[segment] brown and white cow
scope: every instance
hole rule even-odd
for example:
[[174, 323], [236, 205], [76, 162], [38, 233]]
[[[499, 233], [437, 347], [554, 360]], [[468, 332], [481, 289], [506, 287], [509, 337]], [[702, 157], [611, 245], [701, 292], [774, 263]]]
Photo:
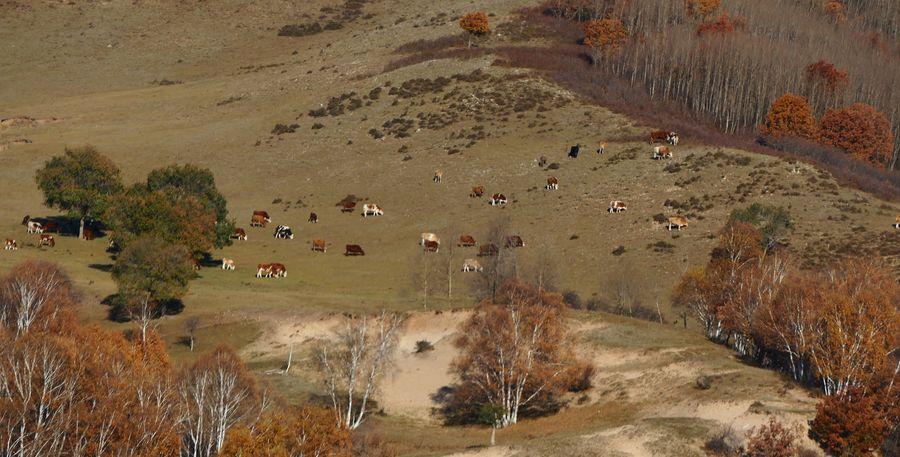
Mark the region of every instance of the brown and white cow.
[[501, 193], [496, 193], [491, 196], [490, 204], [493, 206], [501, 206], [506, 204], [507, 203], [507, 199], [505, 195]]
[[267, 223], [271, 222], [271, 219], [267, 211], [259, 210], [254, 210], [253, 215], [254, 216], [261, 216]]
[[440, 240], [438, 236], [436, 234], [428, 232], [423, 232], [420, 237], [420, 241], [419, 244], [423, 246], [425, 245], [426, 241], [432, 241], [437, 243], [440, 244]]
[[443, 174], [442, 170], [435, 170], [433, 177], [433, 182], [436, 183], [441, 183], [442, 181]]
[[545, 156], [541, 156], [538, 160], [537, 165], [541, 168], [545, 167], [547, 164], [548, 160]]
[[439, 245], [439, 243], [435, 241], [425, 240], [423, 246], [424, 253], [425, 252], [435, 252], [435, 253], [439, 252], [440, 243]]
[[559, 187], [559, 183], [557, 178], [552, 176], [547, 178], [547, 183], [545, 187], [546, 189], [551, 190], [557, 190]]
[[668, 132], [661, 130], [657, 130], [650, 133], [650, 144], [657, 143], [668, 143], [673, 145], [677, 145], [679, 138], [676, 132]]
[[365, 253], [361, 246], [353, 244], [347, 244], [345, 247], [345, 251], [344, 255], [347, 256], [358, 256], [356, 255], [364, 256]]
[[363, 217], [374, 216], [382, 216], [384, 213], [382, 209], [376, 204], [370, 204], [368, 203], [363, 205], [362, 213]]
[[260, 215], [253, 215], [250, 222], [250, 226], [253, 227], [266, 227], [268, 221], [264, 216]]
[[681, 229], [688, 226], [688, 221], [686, 218], [679, 216], [670, 216], [668, 220], [667, 226], [668, 230], [672, 230], [674, 228], [680, 231]]
[[325, 253], [327, 248], [325, 240], [319, 239], [315, 239], [313, 240], [312, 241], [312, 249], [313, 251], [317, 251]]
[[256, 277], [259, 278], [267, 277], [271, 277], [272, 273], [272, 268], [270, 264], [260, 263], [257, 267]]
[[611, 202], [610, 203], [608, 210], [611, 213], [615, 213], [627, 210], [627, 206], [625, 202], [616, 200]]
[[485, 186], [474, 186], [470, 194], [470, 197], [475, 198], [480, 197], [484, 194], [485, 190]]
[[347, 201], [349, 202], [345, 202], [341, 203], [341, 212], [347, 213], [351, 213], [355, 211], [356, 203], [355, 201]]
[[88, 227], [85, 227], [82, 232], [82, 239], [86, 241], [91, 241], [95, 239], [96, 235], [92, 229]]
[[459, 237], [459, 241], [458, 246], [463, 247], [472, 247], [476, 246], [476, 240], [470, 235], [462, 235]]
[[26, 224], [27, 233], [32, 234], [40, 234], [44, 232], [43, 224], [37, 221], [29, 220]]
[[517, 235], [506, 236], [506, 248], [513, 248], [524, 247], [525, 244], [521, 237]]
[[472, 272], [470, 271], [478, 272], [482, 272], [483, 268], [477, 260], [473, 259], [465, 259], [462, 269], [463, 272]]
[[55, 247], [55, 240], [52, 234], [41, 234], [39, 240], [39, 247], [42, 246]]
[[597, 152], [598, 155], [603, 155], [605, 152], [607, 145], [607, 143], [601, 143], [599, 147], [596, 152]]
[[198, 271], [201, 269], [201, 265], [199, 261], [195, 258], [191, 257], [189, 260], [193, 269], [193, 270]]
[[223, 258], [221, 268], [224, 270], [235, 270], [236, 265], [234, 259], [227, 258]]
[[17, 250], [18, 248], [17, 241], [13, 239], [6, 239], [5, 241], [5, 245], [4, 249], [7, 250]]
[[315, 212], [311, 212], [308, 218], [308, 223], [314, 223], [314, 224], [318, 222], [318, 217], [316, 213]]
[[478, 256], [494, 256], [498, 254], [499, 250], [496, 245], [492, 244], [484, 245], [479, 246]]
[[652, 159], [657, 160], [671, 158], [672, 156], [672, 152], [668, 146], [655, 146], [653, 152]]
[[270, 263], [270, 269], [272, 277], [286, 277], [287, 275], [286, 267], [280, 263]]
[[896, 229], [900, 229], [900, 216], [896, 216], [895, 221], [894, 225], [892, 226]]
[[246, 231], [242, 228], [235, 228], [234, 232], [231, 236], [232, 239], [236, 239], [241, 241], [245, 241], [247, 240], [247, 236]]

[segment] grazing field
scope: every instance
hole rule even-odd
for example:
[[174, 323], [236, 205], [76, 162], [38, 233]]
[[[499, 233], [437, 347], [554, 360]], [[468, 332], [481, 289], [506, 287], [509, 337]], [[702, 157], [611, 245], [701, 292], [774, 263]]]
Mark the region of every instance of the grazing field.
[[[60, 235], [54, 248], [39, 248], [20, 222], [24, 216], [52, 217], [34, 180], [35, 171], [65, 147], [90, 144], [114, 160], [130, 184], [161, 165], [191, 163], [212, 169], [232, 216], [249, 236], [211, 255], [236, 260], [235, 272], [205, 264], [184, 298], [184, 312], [160, 319], [159, 328], [176, 362], [185, 362], [223, 342], [239, 349], [247, 364], [290, 404], [322, 395], [308, 353], [341, 313], [366, 313], [387, 309], [414, 313], [401, 339], [397, 374], [388, 380], [366, 433], [380, 434], [404, 455], [701, 455], [702, 440], [723, 424], [742, 429], [763, 423], [768, 411], [802, 424], [815, 409], [811, 396], [775, 373], [741, 364], [730, 352], [683, 328], [669, 302], [672, 287], [685, 270], [704, 264], [730, 211], [756, 203], [786, 207], [795, 224], [786, 241], [791, 253], [806, 266], [822, 266], [847, 253], [882, 255], [900, 274], [900, 231], [892, 228], [900, 206], [846, 186], [811, 165], [681, 138], [670, 159], [652, 160], [646, 134], [667, 125], [642, 125], [600, 106], [596, 106], [526, 70], [497, 66], [489, 52], [466, 59], [431, 60], [384, 71], [401, 44], [458, 33], [457, 16], [475, 7], [466, 1], [444, 1], [432, 11], [411, 0], [363, 1], [359, 17], [341, 13], [351, 2], [266, 0], [224, 2], [162, 2], [136, 6], [129, 2], [0, 2], [0, 67], [0, 119], [20, 118], [0, 126], [0, 237], [18, 239], [19, 251], [0, 251], [0, 274], [25, 259], [45, 259], [62, 264], [82, 291], [81, 321], [121, 330], [134, 324], [109, 322], [103, 299], [115, 292], [106, 237], [88, 242]], [[431, 415], [430, 394], [448, 382], [454, 330], [471, 305], [477, 273], [460, 273], [465, 258], [476, 258], [477, 248], [447, 247], [467, 233], [481, 243], [501, 224], [526, 243], [514, 250], [520, 276], [533, 279], [543, 267], [556, 290], [577, 292], [583, 302], [615, 303], [626, 287], [635, 302], [656, 311], [665, 325], [583, 310], [574, 313], [579, 350], [596, 363], [595, 388], [557, 415], [523, 422], [498, 434], [498, 447], [485, 450], [489, 427], [441, 427]], [[340, 28], [306, 36], [278, 36], [279, 28], [314, 21], [339, 20]], [[526, 0], [501, 0], [483, 4], [493, 24], [503, 24]], [[257, 263], [283, 262], [288, 277], [256, 279]], [[201, 322], [194, 353], [183, 344], [186, 319], [197, 316]], [[435, 232], [443, 242], [439, 253], [422, 255], [420, 233]], [[263, 229], [248, 226], [253, 210], [268, 210], [273, 222]], [[287, 376], [265, 374], [280, 368], [293, 344], [296, 365]], [[421, 338], [435, 342], [435, 352], [414, 356], [411, 345]], [[679, 231], [666, 229], [667, 216], [685, 216], [690, 225]], [[385, 215], [361, 218], [361, 203], [377, 203]], [[361, 201], [354, 213], [341, 213], [339, 203], [350, 195]], [[491, 193], [504, 192], [510, 203], [499, 208], [487, 204]], [[291, 226], [293, 240], [273, 238], [275, 225]], [[366, 256], [343, 256], [345, 244], [360, 244]], [[611, 200], [627, 202], [627, 212], [607, 212]], [[710, 390], [695, 388], [699, 375], [714, 378]], [[313, 252], [312, 239], [325, 239], [328, 252]], [[472, 186], [487, 188], [482, 198], [469, 197]], [[578, 159], [566, 157], [574, 144], [583, 145]], [[557, 191], [544, 188], [551, 175], [560, 181]], [[436, 169], [444, 172], [440, 184], [431, 180]], [[318, 224], [307, 223], [310, 211], [318, 214]], [[448, 267], [452, 272], [452, 291], [447, 291]], [[427, 306], [422, 284], [429, 277]]]

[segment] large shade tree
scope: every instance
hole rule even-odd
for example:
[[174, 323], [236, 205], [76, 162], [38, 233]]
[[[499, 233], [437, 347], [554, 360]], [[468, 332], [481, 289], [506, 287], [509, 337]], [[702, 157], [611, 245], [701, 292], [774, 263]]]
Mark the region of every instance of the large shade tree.
[[119, 168], [108, 158], [100, 153], [93, 146], [85, 146], [80, 148], [66, 149], [64, 155], [51, 158], [36, 174], [36, 181], [44, 196], [45, 203], [67, 213], [72, 217], [79, 219], [79, 238], [83, 238], [85, 221], [100, 218], [108, 208], [114, 197], [122, 191], [122, 186]]

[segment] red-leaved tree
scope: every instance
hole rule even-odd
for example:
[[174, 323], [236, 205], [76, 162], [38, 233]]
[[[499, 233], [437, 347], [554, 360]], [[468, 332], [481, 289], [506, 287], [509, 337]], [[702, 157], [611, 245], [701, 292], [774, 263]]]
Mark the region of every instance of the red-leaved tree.
[[820, 120], [820, 139], [825, 144], [840, 148], [857, 158], [882, 168], [886, 166], [890, 159], [893, 150], [894, 140], [891, 124], [886, 115], [867, 104], [857, 103], [845, 108], [827, 110]]
[[816, 132], [815, 118], [813, 116], [812, 110], [806, 98], [792, 93], [786, 93], [774, 101], [766, 117], [765, 123], [760, 128], [763, 133], [775, 136], [796, 136], [809, 139], [814, 137]]

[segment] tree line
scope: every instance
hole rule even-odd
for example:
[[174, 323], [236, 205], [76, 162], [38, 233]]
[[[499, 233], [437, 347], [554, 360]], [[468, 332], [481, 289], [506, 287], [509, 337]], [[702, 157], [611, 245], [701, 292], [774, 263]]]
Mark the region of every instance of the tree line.
[[896, 441], [900, 416], [900, 297], [900, 288], [891, 270], [880, 259], [848, 257], [821, 271], [805, 271], [798, 268], [793, 259], [744, 214], [739, 213], [719, 233], [719, 242], [706, 266], [687, 272], [674, 290], [674, 304], [696, 319], [708, 339], [733, 348], [742, 358], [786, 372], [798, 382], [819, 388], [826, 397], [811, 424], [811, 436], [830, 452], [840, 455], [862, 455], [876, 448], [889, 437]]

